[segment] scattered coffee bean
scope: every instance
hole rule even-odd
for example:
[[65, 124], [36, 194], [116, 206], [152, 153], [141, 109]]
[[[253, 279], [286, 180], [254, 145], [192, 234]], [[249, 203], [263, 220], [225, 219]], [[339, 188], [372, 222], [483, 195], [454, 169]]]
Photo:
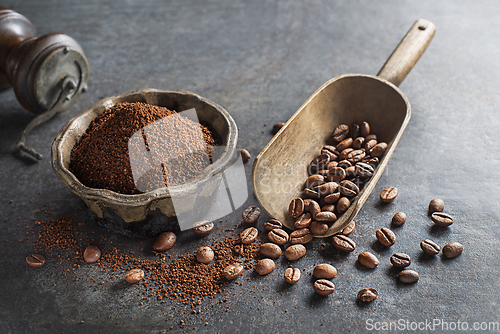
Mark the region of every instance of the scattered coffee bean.
[[137, 283], [143, 279], [144, 277], [144, 271], [136, 268], [131, 270], [126, 273], [125, 274], [125, 280], [129, 283]]
[[359, 190], [358, 186], [354, 183], [348, 180], [342, 180], [339, 185], [339, 189], [340, 193], [346, 196], [351, 197], [355, 196], [358, 194]]
[[395, 226], [401, 226], [406, 222], [407, 216], [404, 212], [397, 212], [393, 217], [391, 223]]
[[288, 268], [285, 270], [284, 277], [286, 282], [290, 284], [294, 284], [298, 282], [300, 280], [301, 274], [300, 269], [296, 268]]
[[358, 137], [354, 139], [352, 146], [354, 149], [358, 149], [362, 147], [364, 147], [363, 146], [365, 142], [365, 138], [363, 137]]
[[306, 197], [310, 199], [319, 199], [320, 197], [319, 193], [314, 190], [308, 189], [310, 188], [305, 188], [303, 192], [305, 197]]
[[311, 161], [309, 165], [308, 170], [310, 174], [315, 174], [318, 170], [322, 170], [327, 169], [328, 164], [330, 161], [330, 155], [328, 154], [321, 154], [315, 158]]
[[351, 179], [355, 177], [356, 175], [356, 168], [355, 166], [351, 166], [347, 168], [346, 169], [346, 179]]
[[373, 140], [377, 141], [378, 139], [376, 135], [375, 134], [371, 134], [365, 137], [365, 141], [367, 142], [371, 140]]
[[335, 211], [335, 205], [333, 204], [327, 204], [325, 205], [321, 208], [322, 213], [324, 211], [325, 211], [334, 213]]
[[344, 213], [350, 207], [351, 203], [351, 202], [347, 197], [343, 197], [338, 200], [336, 208], [338, 213]]
[[251, 154], [245, 149], [241, 149], [239, 150], [243, 163], [244, 163], [248, 162], [251, 158]]
[[[353, 164], [355, 164], [359, 162], [364, 158], [366, 154], [364, 150], [353, 150], [347, 154], [347, 160]], [[350, 166], [354, 169], [356, 168], [354, 166]]]
[[[270, 231], [274, 229], [282, 229], [283, 225], [279, 220], [273, 219], [271, 219], [264, 223], [264, 227], [265, 231]], [[301, 218], [303, 216], [302, 214]]]
[[196, 257], [197, 261], [201, 263], [206, 264], [210, 263], [214, 258], [214, 253], [211, 247], [209, 246], [205, 246], [200, 248], [199, 248], [197, 252], [196, 253]]
[[223, 275], [227, 280], [231, 280], [235, 279], [241, 275], [243, 271], [244, 268], [243, 267], [241, 264], [235, 263], [236, 264], [232, 264], [225, 267], [223, 271]]
[[365, 122], [364, 121], [361, 125], [360, 130], [361, 136], [366, 137], [370, 134], [370, 127], [369, 123]]
[[285, 250], [285, 257], [290, 261], [294, 261], [298, 259], [299, 259], [306, 254], [306, 247], [301, 244], [296, 244], [289, 247]]
[[354, 230], [356, 225], [354, 220], [350, 220], [352, 221], [345, 227], [344, 228], [341, 232], [341, 234], [347, 236], [353, 233]]
[[343, 124], [342, 124], [338, 126], [337, 126], [332, 133], [332, 139], [337, 142], [340, 142], [346, 138], [349, 134], [349, 128], [347, 125]]
[[373, 157], [378, 157], [380, 158], [385, 152], [388, 146], [385, 142], [381, 142], [374, 146], [370, 151], [370, 155]]
[[272, 258], [275, 259], [280, 257], [282, 253], [282, 252], [281, 248], [277, 245], [273, 243], [265, 243], [261, 245], [259, 250], [260, 254], [266, 257]]
[[324, 199], [324, 200], [326, 203], [333, 204], [337, 203], [341, 195], [340, 192], [338, 192], [333, 194], [327, 195]]
[[162, 252], [168, 250], [173, 247], [175, 243], [177, 238], [175, 234], [172, 232], [164, 232], [157, 237], [153, 245], [153, 250], [158, 252]]
[[244, 244], [249, 244], [253, 242], [257, 239], [258, 234], [258, 230], [254, 227], [250, 227], [241, 232], [240, 235], [241, 242]]
[[463, 247], [460, 243], [456, 242], [452, 242], [450, 243], [449, 243], [444, 246], [442, 251], [445, 257], [449, 258], [453, 258], [458, 256], [462, 253], [463, 249]]
[[372, 148], [376, 146], [377, 144], [377, 140], [371, 139], [373, 140], [369, 140], [365, 139], [365, 150], [368, 152], [370, 152]]
[[373, 175], [374, 171], [374, 168], [370, 165], [366, 163], [360, 162], [356, 164], [355, 169], [355, 175], [356, 175], [364, 179], [369, 178]]
[[296, 229], [300, 229], [305, 228], [309, 226], [312, 220], [311, 214], [310, 213], [306, 213], [302, 215], [295, 221], [294, 226]]
[[389, 203], [393, 201], [397, 196], [398, 195], [398, 191], [397, 188], [393, 187], [387, 187], [382, 191], [380, 195], [380, 199], [385, 203]]
[[[338, 152], [336, 150], [334, 146], [326, 145], [321, 149], [321, 154], [325, 154], [329, 156], [330, 157], [330, 161], [328, 165], [329, 167], [331, 163], [335, 164], [337, 163], [333, 160], [337, 160], [338, 156]], [[329, 169], [330, 167], [326, 168]]]
[[305, 199], [303, 199], [304, 205], [304, 213], [310, 212], [309, 211], [309, 206], [310, 202], [314, 199], [307, 198]]
[[321, 208], [319, 204], [316, 201], [312, 200], [309, 204], [309, 211], [311, 214], [312, 219], [315, 219], [315, 216], [319, 213], [321, 212]]
[[323, 222], [316, 221], [312, 221], [308, 228], [311, 232], [312, 234], [317, 235], [322, 235], [326, 234], [329, 228], [328, 224], [327, 224]]
[[[350, 161], [348, 160], [347, 159], [348, 155], [355, 150], [351, 147], [349, 147], [344, 149], [340, 152], [339, 159], [340, 160], [341, 160], [338, 165], [339, 167], [346, 168], [352, 165]], [[346, 167], [342, 161], [348, 161], [349, 163], [349, 165], [347, 166]]]
[[334, 278], [337, 274], [337, 269], [333, 266], [329, 264], [319, 264], [314, 268], [313, 272], [313, 276], [319, 279], [330, 279]]
[[394, 267], [403, 268], [408, 266], [411, 264], [411, 260], [410, 256], [404, 253], [395, 253], [391, 256], [390, 261]]
[[399, 280], [404, 283], [411, 284], [417, 282], [419, 279], [419, 275], [416, 271], [407, 269], [400, 272], [398, 275]]
[[364, 288], [360, 290], [357, 295], [357, 299], [363, 302], [371, 302], [376, 299], [378, 295], [378, 291], [376, 289], [372, 288]]
[[317, 213], [315, 216], [316, 221], [321, 222], [332, 222], [336, 220], [337, 219], [336, 215], [332, 212], [328, 211], [324, 211]]
[[293, 198], [289, 205], [289, 213], [292, 218], [296, 218], [300, 217], [303, 213], [304, 209], [304, 204], [302, 199], [300, 198]]
[[384, 227], [376, 231], [376, 236], [379, 242], [383, 245], [387, 247], [394, 245], [396, 238], [395, 234], [389, 229]]
[[339, 182], [345, 178], [346, 177], [346, 173], [344, 168], [337, 166], [336, 167], [332, 167], [329, 171], [328, 176], [327, 174], [327, 179], [332, 182]]
[[290, 238], [291, 244], [305, 244], [310, 242], [313, 238], [313, 236], [311, 232], [308, 228], [304, 228], [293, 231], [290, 235]]
[[[349, 137], [345, 139], [338, 144], [337, 143], [336, 150], [340, 152], [341, 152], [346, 149], [351, 147], [352, 143], [353, 143], [353, 139]], [[342, 157], [338, 157], [342, 160], [343, 160]]]
[[433, 255], [437, 255], [440, 251], [441, 249], [439, 245], [438, 245], [434, 242], [432, 240], [426, 239], [427, 240], [423, 240], [420, 244], [421, 249], [427, 254], [433, 256]]
[[442, 212], [445, 204], [443, 200], [438, 198], [435, 198], [430, 201], [428, 209], [429, 214], [431, 214], [435, 212]]
[[284, 245], [288, 242], [289, 238], [289, 235], [284, 230], [280, 229], [272, 229], [268, 234], [268, 239], [272, 242], [278, 245]]
[[245, 223], [255, 223], [258, 219], [260, 217], [261, 211], [258, 207], [254, 206], [250, 206], [244, 210], [242, 214], [242, 217]]
[[441, 212], [433, 212], [431, 216], [432, 221], [437, 225], [442, 227], [446, 227], [452, 225], [454, 221], [453, 222], [453, 218], [449, 215], [445, 213]]
[[275, 124], [274, 123], [272, 133], [275, 134], [283, 127], [285, 123], [281, 122], [279, 122]]
[[[324, 182], [324, 178], [323, 176], [318, 174], [315, 174], [308, 177], [305, 183], [305, 187], [308, 188], [313, 188], [317, 186], [322, 184]], [[316, 192], [316, 189], [315, 190]]]
[[318, 192], [321, 197], [323, 197], [334, 193], [338, 188], [338, 183], [334, 182], [328, 182], [321, 185], [314, 187], [314, 190]]
[[337, 234], [339, 235], [334, 235], [332, 238], [332, 243], [335, 248], [343, 252], [347, 252], [348, 253], [354, 251], [356, 247], [356, 245], [354, 241], [345, 235], [341, 234]]
[[378, 266], [379, 262], [379, 261], [376, 256], [369, 252], [363, 252], [358, 255], [358, 260], [361, 265], [362, 263], [362, 265], [372, 269]]
[[324, 279], [320, 279], [314, 282], [314, 291], [318, 294], [322, 296], [327, 296], [331, 294], [335, 291], [335, 287], [334, 283], [328, 280]]
[[92, 245], [90, 246], [89, 246], [84, 250], [83, 257], [86, 263], [93, 263], [99, 260], [101, 256], [101, 252], [99, 248], [96, 246]]
[[44, 265], [46, 261], [46, 260], [43, 255], [37, 254], [32, 254], [26, 257], [26, 262], [32, 267], [40, 267]]
[[193, 226], [193, 232], [198, 236], [205, 236], [211, 233], [214, 227], [214, 224], [210, 221], [199, 221], [201, 222], [196, 222]]
[[352, 124], [350, 128], [350, 132], [349, 134], [351, 138], [355, 138], [359, 137], [361, 132], [360, 127], [358, 124], [354, 123], [355, 124]]
[[275, 268], [275, 263], [273, 260], [267, 258], [259, 260], [255, 266], [255, 271], [260, 275], [266, 275], [272, 272]]

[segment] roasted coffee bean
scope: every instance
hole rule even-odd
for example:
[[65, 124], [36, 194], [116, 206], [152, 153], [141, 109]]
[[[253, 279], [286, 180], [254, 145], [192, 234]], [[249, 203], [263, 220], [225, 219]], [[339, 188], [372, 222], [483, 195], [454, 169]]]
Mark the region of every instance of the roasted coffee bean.
[[235, 279], [241, 275], [244, 269], [242, 265], [238, 263], [234, 263], [225, 267], [223, 271], [223, 275], [227, 280], [231, 280]]
[[369, 252], [363, 252], [358, 255], [358, 260], [361, 265], [362, 263], [362, 265], [372, 269], [378, 266], [379, 262], [379, 261], [376, 256]]
[[358, 137], [353, 140], [353, 142], [352, 147], [357, 150], [364, 146], [365, 140], [365, 138], [363, 137]]
[[333, 162], [338, 159], [338, 152], [335, 148], [334, 146], [326, 145], [321, 149], [321, 154], [324, 154], [329, 155], [330, 159], [330, 163]]
[[370, 152], [373, 147], [377, 145], [377, 141], [372, 139], [372, 140], [367, 141], [369, 140], [365, 139], [365, 148], [366, 152]]
[[[342, 151], [341, 152], [339, 156], [339, 160], [341, 160], [338, 162], [345, 160], [347, 160], [348, 155], [353, 151], [355, 150], [352, 148], [347, 148]], [[343, 168], [345, 168], [344, 166]]]
[[405, 213], [403, 212], [397, 212], [393, 217], [391, 223], [395, 226], [402, 226], [406, 221], [407, 217]]
[[356, 138], [360, 136], [360, 126], [357, 124], [355, 123], [351, 125], [350, 130], [349, 136], [352, 138]]
[[125, 280], [129, 283], [137, 283], [143, 279], [144, 277], [144, 271], [140, 269], [135, 268], [125, 273]]
[[344, 195], [350, 197], [356, 196], [358, 194], [359, 190], [358, 186], [354, 183], [348, 180], [344, 180], [340, 182], [339, 187], [339, 192]]
[[309, 230], [315, 235], [322, 235], [326, 234], [329, 228], [327, 224], [323, 222], [314, 221], [313, 220], [309, 226]]
[[257, 239], [258, 234], [258, 230], [254, 227], [250, 227], [241, 232], [240, 235], [241, 242], [244, 244], [249, 244], [253, 242]]
[[324, 177], [328, 176], [329, 172], [329, 169], [325, 169], [323, 170], [319, 170], [315, 173], [319, 175], [320, 175]]
[[445, 213], [441, 212], [434, 212], [431, 216], [432, 221], [437, 225], [442, 227], [446, 227], [452, 225], [454, 221], [453, 222], [453, 218], [449, 215]]
[[258, 207], [254, 206], [250, 206], [244, 210], [242, 214], [243, 221], [246, 223], [255, 223], [258, 219], [260, 217], [261, 211]]
[[355, 250], [356, 246], [355, 242], [351, 239], [345, 235], [341, 234], [337, 234], [332, 237], [332, 243], [335, 248], [343, 252], [349, 253]]
[[306, 247], [301, 244], [296, 244], [289, 247], [285, 250], [285, 256], [289, 261], [293, 261], [297, 260], [306, 254]]
[[206, 264], [210, 263], [214, 258], [214, 253], [211, 247], [209, 246], [205, 246], [200, 248], [199, 248], [197, 252], [196, 253], [196, 257], [197, 261], [201, 263]]
[[[345, 139], [338, 144], [337, 143], [336, 150], [340, 152], [341, 152], [346, 149], [351, 147], [352, 143], [353, 143], [353, 139], [349, 137]], [[343, 159], [339, 157], [341, 160]]]
[[370, 127], [369, 123], [365, 122], [363, 122], [360, 128], [361, 136], [365, 137], [369, 135], [370, 133]]
[[375, 157], [371, 158], [372, 157], [368, 158], [366, 158], [361, 161], [364, 163], [366, 163], [370, 165], [374, 168], [379, 164], [379, 158]]
[[275, 259], [281, 256], [282, 252], [281, 248], [277, 245], [273, 243], [265, 243], [261, 245], [259, 250], [260, 254], [266, 257], [272, 258]]
[[407, 269], [400, 272], [398, 275], [399, 280], [404, 283], [411, 284], [417, 282], [419, 279], [419, 275], [416, 271]]
[[427, 254], [432, 256], [437, 255], [440, 251], [441, 249], [439, 245], [438, 245], [434, 242], [432, 240], [426, 239], [427, 240], [423, 240], [420, 244], [421, 249]]
[[374, 168], [370, 165], [366, 163], [360, 162], [358, 162], [355, 167], [355, 174], [360, 177], [363, 178], [369, 178], [373, 175], [374, 171]]
[[324, 200], [326, 203], [333, 204], [337, 203], [341, 195], [340, 192], [336, 192], [338, 193], [335, 193], [328, 195], [324, 198]]
[[331, 294], [335, 291], [335, 287], [334, 283], [328, 280], [324, 279], [320, 279], [314, 282], [314, 291], [318, 294], [322, 296], [327, 296]]
[[324, 178], [323, 176], [318, 174], [315, 174], [308, 177], [305, 183], [305, 187], [308, 188], [312, 188], [316, 186], [320, 185], [324, 182]]
[[410, 256], [404, 253], [395, 253], [390, 257], [390, 261], [394, 267], [403, 268], [408, 266], [411, 264], [411, 260]]
[[319, 193], [319, 195], [323, 197], [334, 193], [338, 188], [338, 186], [339, 186], [337, 182], [328, 182], [321, 185], [314, 187], [314, 190]]
[[371, 302], [376, 299], [378, 295], [378, 291], [376, 289], [372, 288], [364, 288], [360, 290], [357, 295], [357, 299], [363, 302]]
[[271, 219], [264, 223], [264, 227], [265, 231], [270, 231], [274, 229], [282, 229], [283, 225], [279, 220], [273, 219]]
[[305, 188], [303, 192], [304, 196], [310, 199], [319, 199], [320, 197], [319, 193], [314, 190], [307, 188]]
[[340, 233], [346, 236], [350, 235], [355, 229], [355, 227], [356, 225], [354, 220], [350, 220], [352, 221], [345, 227], [344, 228]]
[[268, 234], [268, 239], [272, 242], [278, 245], [283, 245], [287, 243], [289, 239], [289, 235], [284, 230], [280, 229], [272, 229]]
[[316, 201], [312, 200], [309, 204], [309, 211], [311, 214], [312, 219], [314, 220], [317, 213], [321, 212], [321, 208], [319, 204]]
[[350, 200], [346, 197], [341, 197], [338, 201], [336, 206], [337, 212], [338, 213], [340, 214], [345, 212], [349, 208], [351, 204]]
[[303, 199], [304, 205], [304, 213], [310, 212], [309, 211], [309, 207], [310, 201], [314, 200], [313, 199], [307, 198], [305, 199]]
[[336, 167], [338, 166], [338, 162], [336, 161], [330, 161], [327, 167], [328, 170], [332, 169], [330, 168]]
[[46, 260], [43, 255], [37, 254], [32, 254], [26, 257], [26, 262], [32, 267], [40, 267], [44, 265], [46, 261]]
[[435, 198], [430, 201], [428, 209], [429, 214], [431, 214], [435, 212], [442, 212], [445, 204], [443, 200], [438, 198]]
[[309, 173], [315, 173], [316, 171], [326, 169], [328, 164], [330, 160], [330, 155], [326, 154], [320, 154], [310, 162], [308, 169]]
[[346, 138], [349, 134], [349, 128], [347, 125], [343, 124], [337, 126], [332, 133], [332, 139], [336, 141], [336, 142], [340, 142]]
[[301, 274], [300, 269], [296, 268], [288, 268], [285, 270], [284, 277], [286, 282], [290, 284], [294, 284], [298, 282], [300, 280]]
[[385, 152], [388, 146], [385, 142], [381, 142], [374, 146], [369, 152], [372, 157], [381, 157]]
[[214, 224], [210, 221], [199, 221], [201, 222], [196, 222], [193, 226], [193, 232], [198, 236], [205, 236], [211, 233], [214, 227]]
[[294, 226], [297, 229], [305, 228], [309, 226], [312, 220], [311, 214], [310, 213], [306, 213], [302, 215], [295, 221]]
[[347, 154], [347, 160], [352, 163], [350, 164], [355, 164], [362, 160], [365, 156], [366, 154], [364, 150], [354, 150]]
[[356, 175], [356, 167], [354, 166], [350, 166], [345, 169], [346, 173], [346, 179], [351, 179], [355, 177]]
[[289, 205], [289, 213], [292, 218], [296, 218], [300, 217], [303, 213], [304, 209], [304, 204], [302, 199], [300, 198], [293, 198]]
[[334, 167], [330, 169], [327, 178], [329, 181], [336, 182], [342, 181], [345, 177], [346, 175], [346, 173], [344, 169], [340, 167]]
[[375, 140], [376, 141], [378, 140], [377, 136], [375, 134], [371, 134], [365, 137], [365, 142], [367, 142], [371, 140]]
[[460, 243], [456, 242], [452, 242], [450, 243], [449, 243], [444, 246], [442, 251], [445, 257], [449, 258], [453, 258], [458, 256], [462, 253], [463, 249], [463, 247]]
[[338, 167], [345, 169], [346, 169], [351, 166], [353, 165], [347, 160], [342, 160], [338, 162]]
[[176, 235], [172, 232], [164, 232], [157, 237], [153, 245], [153, 250], [158, 252], [162, 252], [167, 250], [173, 247], [176, 241]]
[[314, 268], [313, 272], [313, 276], [319, 279], [330, 279], [334, 278], [337, 274], [337, 269], [333, 266], [329, 264], [319, 264]]
[[385, 203], [389, 203], [393, 201], [397, 196], [398, 195], [398, 191], [397, 188], [393, 187], [387, 187], [381, 192], [380, 197], [380, 199]]
[[291, 244], [305, 244], [313, 240], [313, 236], [312, 234], [308, 228], [303, 228], [294, 231], [290, 234], [290, 238]]
[[283, 127], [285, 123], [281, 122], [279, 122], [275, 124], [274, 123], [272, 133], [275, 134]]
[[241, 149], [239, 150], [243, 163], [244, 163], [248, 162], [251, 158], [251, 154], [245, 149]]
[[327, 204], [322, 207], [321, 208], [322, 213], [324, 211], [333, 212], [331, 213], [335, 212], [335, 205], [333, 204]]
[[384, 227], [376, 231], [376, 236], [379, 242], [383, 245], [387, 247], [394, 245], [396, 238], [395, 234], [389, 229]]
[[98, 261], [99, 260], [101, 256], [101, 252], [99, 248], [96, 246], [93, 245], [89, 246], [84, 250], [83, 257], [86, 263], [93, 263]]
[[327, 211], [323, 212], [320, 212], [315, 215], [315, 220], [319, 222], [332, 222], [336, 220], [337, 219], [336, 215], [333, 212]]
[[275, 263], [273, 260], [266, 258], [258, 261], [258, 262], [255, 266], [255, 271], [260, 275], [266, 275], [272, 272], [275, 268]]

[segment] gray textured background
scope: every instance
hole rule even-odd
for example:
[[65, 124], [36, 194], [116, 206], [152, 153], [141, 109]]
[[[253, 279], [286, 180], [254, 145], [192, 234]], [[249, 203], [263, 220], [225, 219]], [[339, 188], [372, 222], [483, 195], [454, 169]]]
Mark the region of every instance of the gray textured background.
[[[500, 25], [497, 20], [500, 7], [496, 1], [318, 1], [300, 2], [278, 1], [69, 1], [7, 0], [2, 4], [25, 15], [41, 33], [62, 32], [74, 37], [83, 47], [91, 69], [89, 91], [74, 107], [34, 131], [28, 142], [48, 158], [52, 140], [66, 121], [101, 98], [148, 87], [190, 90], [226, 107], [240, 127], [239, 146], [247, 148], [255, 157], [271, 138], [270, 125], [288, 119], [317, 88], [330, 78], [347, 73], [375, 74], [415, 20], [424, 17], [437, 25], [436, 35], [420, 61], [400, 86], [412, 103], [412, 118], [380, 182], [358, 216], [358, 226], [352, 237], [359, 246], [353, 254], [343, 256], [318, 239], [308, 246], [308, 255], [295, 263], [306, 270], [298, 285], [290, 287], [282, 282], [286, 261], [279, 260], [275, 272], [259, 279], [247, 271], [240, 280], [244, 285], [229, 284], [224, 294], [230, 297], [226, 303], [218, 304], [219, 297], [201, 304], [199, 316], [183, 315], [171, 305], [150, 301], [140, 305], [139, 286], [117, 291], [115, 281], [96, 286], [86, 275], [98, 272], [90, 265], [81, 269], [79, 282], [72, 273], [61, 278], [61, 273], [71, 266], [63, 260], [49, 259], [46, 266], [37, 270], [27, 266], [24, 259], [33, 249], [33, 242], [25, 239], [24, 231], [32, 231], [32, 219], [58, 218], [63, 213], [86, 225], [87, 231], [100, 231], [81, 202], [53, 174], [49, 158], [35, 164], [12, 153], [19, 134], [33, 116], [19, 105], [12, 91], [0, 92], [0, 296], [0, 326], [2, 333], [140, 332], [155, 333], [167, 330], [193, 332], [288, 332], [365, 332], [365, 321], [431, 321], [436, 318], [446, 321], [468, 321], [471, 329], [474, 321], [500, 322], [499, 311], [499, 162], [498, 138], [500, 97]], [[338, 268], [335, 294], [321, 299], [312, 292], [310, 273], [315, 263], [331, 262]], [[397, 283], [388, 258], [395, 251], [405, 251], [414, 259], [411, 267], [421, 274], [420, 282], [409, 287]], [[451, 260], [423, 258], [418, 243], [428, 237], [441, 245], [457, 240], [465, 246], [461, 257]], [[376, 246], [374, 230], [388, 225], [395, 211], [406, 211], [409, 221], [396, 231], [398, 242], [388, 251]], [[427, 203], [434, 197], [441, 197], [457, 222], [448, 229], [435, 229], [426, 215]], [[190, 231], [180, 235], [178, 244], [170, 252], [173, 256], [191, 252], [210, 240], [193, 239]], [[369, 249], [380, 257], [381, 263], [374, 271], [361, 268], [354, 262], [358, 253]], [[359, 305], [355, 299], [358, 289], [369, 286], [379, 289], [380, 297], [369, 305]], [[125, 250], [149, 249], [152, 239], [133, 240], [110, 236]], [[389, 206], [380, 205], [377, 194], [388, 185], [399, 188], [399, 198]], [[224, 229], [240, 222], [239, 211], [227, 217], [228, 222], [216, 224], [217, 232], [230, 236]], [[251, 163], [245, 166], [250, 187]], [[36, 211], [50, 207], [50, 214]], [[256, 204], [252, 194], [247, 204]], [[267, 217], [261, 215], [259, 227]], [[187, 326], [178, 326], [182, 318]]]

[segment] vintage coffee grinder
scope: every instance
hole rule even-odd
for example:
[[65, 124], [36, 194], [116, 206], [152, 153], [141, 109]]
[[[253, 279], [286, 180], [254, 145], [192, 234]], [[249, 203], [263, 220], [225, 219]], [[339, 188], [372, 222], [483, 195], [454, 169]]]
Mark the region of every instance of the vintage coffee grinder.
[[45, 122], [57, 114], [73, 106], [87, 90], [87, 86], [89, 78], [89, 67], [81, 46], [72, 38], [66, 35], [58, 33], [52, 33], [37, 37], [35, 28], [26, 17], [16, 12], [0, 6], [0, 91], [13, 87], [15, 93], [18, 100], [24, 108], [38, 115], [25, 128], [16, 147], [18, 151], [22, 151], [39, 160], [43, 159], [41, 155], [25, 144], [29, 132], [35, 127]]

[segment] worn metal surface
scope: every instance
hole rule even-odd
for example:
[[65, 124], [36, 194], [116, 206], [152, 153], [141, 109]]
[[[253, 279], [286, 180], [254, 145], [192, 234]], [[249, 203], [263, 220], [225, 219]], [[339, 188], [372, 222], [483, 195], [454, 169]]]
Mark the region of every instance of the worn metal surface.
[[[97, 284], [86, 275], [99, 272], [90, 266], [81, 269], [82, 280], [60, 274], [71, 266], [62, 259], [51, 259], [39, 270], [27, 266], [25, 258], [33, 249], [33, 239], [26, 241], [25, 232], [32, 230], [32, 219], [56, 218], [63, 213], [85, 224], [86, 231], [98, 230], [80, 199], [70, 193], [53, 173], [48, 158], [36, 164], [13, 153], [17, 137], [33, 116], [19, 105], [12, 91], [0, 93], [0, 292], [0, 325], [3, 333], [82, 333], [86, 332], [155, 333], [169, 330], [191, 332], [309, 332], [328, 333], [367, 332], [367, 324], [386, 321], [431, 322], [436, 319], [450, 323], [467, 322], [471, 333], [474, 322], [499, 322], [499, 214], [500, 184], [498, 138], [500, 97], [498, 90], [500, 83], [498, 4], [488, 1], [434, 1], [402, 2], [341, 1], [297, 3], [282, 1], [184, 1], [170, 4], [163, 1], [128, 1], [122, 4], [111, 1], [7, 1], [3, 5], [24, 14], [43, 34], [59, 30], [77, 39], [87, 55], [91, 73], [88, 93], [70, 110], [36, 129], [31, 138], [34, 147], [47, 157], [53, 138], [70, 117], [102, 98], [142, 88], [187, 89], [218, 103], [231, 113], [240, 128], [239, 144], [256, 156], [271, 138], [270, 125], [287, 119], [319, 86], [331, 78], [344, 73], [375, 74], [414, 20], [423, 17], [436, 24], [437, 31], [431, 45], [400, 87], [412, 103], [412, 118], [380, 181], [359, 214], [353, 238], [358, 246], [354, 254], [342, 255], [319, 239], [307, 246], [308, 254], [294, 264], [305, 271], [300, 283], [290, 287], [282, 280], [287, 261], [280, 259], [274, 273], [261, 278], [248, 271], [239, 280], [243, 285], [231, 284], [226, 288], [227, 302], [208, 301], [199, 306], [200, 315], [182, 315], [173, 305], [141, 300], [139, 285], [125, 289], [117, 281]], [[325, 299], [314, 295], [310, 273], [315, 263], [330, 262], [338, 268], [335, 293]], [[422, 257], [418, 244], [428, 237], [442, 245], [455, 240], [464, 244], [464, 253], [454, 260]], [[419, 283], [409, 286], [397, 282], [389, 261], [392, 252], [407, 252], [414, 261], [410, 267], [421, 273]], [[375, 240], [375, 230], [388, 225], [395, 211], [406, 211], [408, 222], [396, 230], [397, 242], [391, 249], [380, 248]], [[434, 228], [426, 213], [429, 200], [440, 196], [456, 221], [450, 228]], [[211, 240], [193, 239], [191, 233], [182, 233], [176, 246], [169, 251], [174, 256], [190, 252]], [[381, 263], [374, 271], [361, 268], [355, 261], [357, 254], [368, 249], [379, 256]], [[380, 295], [372, 304], [362, 305], [355, 300], [358, 289], [374, 286]], [[385, 186], [396, 186], [400, 193], [395, 202], [383, 206], [376, 196]], [[151, 247], [152, 240], [134, 240], [110, 237], [125, 250]], [[240, 210], [215, 226], [222, 235], [240, 221]], [[249, 187], [251, 164], [246, 165]], [[248, 204], [257, 202], [250, 194]], [[49, 208], [49, 215], [37, 210]], [[258, 228], [267, 218], [261, 216]]]

